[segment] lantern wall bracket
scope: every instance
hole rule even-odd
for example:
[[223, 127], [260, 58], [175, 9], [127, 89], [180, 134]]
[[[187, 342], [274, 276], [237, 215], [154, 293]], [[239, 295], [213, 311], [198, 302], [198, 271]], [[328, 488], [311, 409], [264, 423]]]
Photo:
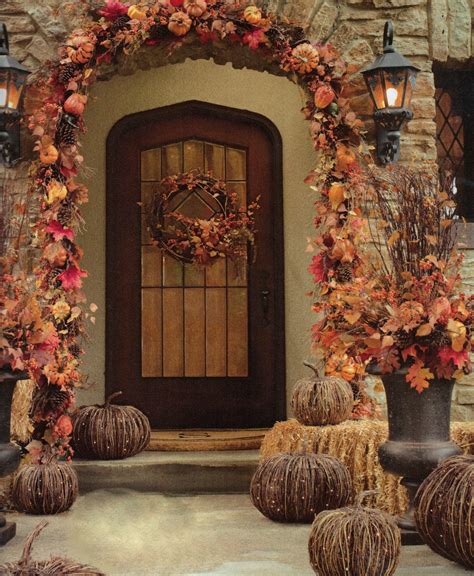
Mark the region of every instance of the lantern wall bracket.
[[19, 159], [20, 155], [20, 130], [18, 122], [18, 118], [13, 115], [0, 114], [0, 162], [1, 162], [8, 167], [12, 167]]

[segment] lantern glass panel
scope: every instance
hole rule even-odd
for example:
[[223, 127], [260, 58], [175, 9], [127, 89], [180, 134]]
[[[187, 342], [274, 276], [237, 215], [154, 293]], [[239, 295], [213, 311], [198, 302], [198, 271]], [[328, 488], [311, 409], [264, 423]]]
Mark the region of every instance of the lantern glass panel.
[[417, 72], [414, 70], [407, 70], [407, 77], [406, 92], [404, 105], [406, 108], [410, 108], [412, 96], [416, 80]]
[[385, 102], [383, 84], [383, 77], [381, 71], [375, 70], [368, 73], [366, 73], [366, 82], [369, 88], [372, 99], [374, 103], [376, 109], [382, 109], [386, 107]]
[[392, 108], [401, 108], [405, 106], [404, 102], [405, 98], [405, 85], [406, 87], [408, 73], [406, 69], [389, 69], [383, 71], [384, 79], [385, 107]]
[[7, 104], [9, 109], [13, 111], [18, 110], [21, 96], [23, 90], [25, 78], [21, 75], [14, 71], [10, 71], [10, 76], [8, 96], [8, 100]]
[[0, 108], [5, 108], [7, 104], [8, 86], [8, 72], [2, 71], [0, 71]]

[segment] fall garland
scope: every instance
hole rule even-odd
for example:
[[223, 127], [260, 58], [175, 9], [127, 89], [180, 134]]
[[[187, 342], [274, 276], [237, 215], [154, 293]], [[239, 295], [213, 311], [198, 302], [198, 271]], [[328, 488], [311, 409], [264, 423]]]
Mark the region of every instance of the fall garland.
[[[162, 180], [149, 205], [145, 206], [148, 228], [154, 241], [174, 257], [182, 262], [195, 264], [200, 267], [208, 266], [222, 258], [227, 257], [239, 264], [245, 265], [249, 244], [254, 245], [255, 212], [259, 207], [257, 202], [251, 203], [247, 209], [239, 206], [237, 194], [228, 192], [225, 182], [196, 170], [185, 173], [166, 177]], [[212, 215], [207, 219], [203, 219], [186, 216], [180, 212], [179, 206], [193, 194], [197, 194], [198, 198], [207, 206]], [[177, 207], [170, 211], [170, 202]]]
[[[73, 405], [74, 389], [82, 381], [78, 367], [85, 320], [95, 312], [94, 304], [87, 313], [83, 307], [82, 279], [88, 274], [81, 266], [82, 251], [75, 238], [81, 225], [80, 206], [87, 201], [87, 188], [75, 180], [83, 160], [78, 147], [78, 134], [84, 130], [83, 113], [100, 64], [113, 62], [120, 54], [130, 54], [145, 45], [158, 45], [168, 54], [179, 49], [187, 37], [200, 43], [239, 44], [260, 52], [263, 58], [278, 65], [289, 77], [303, 88], [306, 98], [305, 115], [310, 124], [314, 148], [322, 153], [317, 166], [306, 181], [322, 194], [317, 202], [315, 224], [321, 231], [309, 248], [315, 251], [310, 270], [324, 300], [314, 308], [324, 312], [335, 288], [356, 276], [363, 260], [356, 248], [364, 237], [365, 224], [359, 206], [361, 183], [358, 157], [361, 122], [351, 110], [345, 92], [347, 67], [333, 46], [312, 43], [305, 39], [303, 30], [252, 5], [246, 7], [221, 1], [187, 0], [166, 0], [152, 5], [138, 4], [130, 6], [118, 1], [108, 0], [100, 10], [88, 9], [80, 23], [60, 47], [58, 60], [43, 69], [30, 90], [30, 99], [39, 101], [28, 123], [37, 141], [38, 158], [32, 163], [33, 185], [41, 204], [41, 214], [35, 227], [42, 255], [36, 270], [37, 281], [42, 303], [42, 322], [49, 327], [50, 333], [41, 353], [25, 360], [37, 383], [32, 415], [34, 424], [33, 441], [29, 448], [41, 459], [42, 445], [51, 445], [58, 455], [70, 457], [69, 436], [71, 430], [68, 409]], [[330, 360], [326, 372], [341, 374], [354, 384], [362, 375], [356, 349], [351, 343], [327, 338], [322, 343], [325, 358]]]

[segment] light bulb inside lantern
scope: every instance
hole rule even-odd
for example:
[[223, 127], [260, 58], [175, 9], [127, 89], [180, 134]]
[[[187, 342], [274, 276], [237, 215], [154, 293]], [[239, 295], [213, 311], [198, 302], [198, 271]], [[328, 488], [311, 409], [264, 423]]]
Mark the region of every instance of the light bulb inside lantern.
[[398, 96], [398, 91], [394, 88], [388, 88], [386, 92], [388, 106], [394, 106], [397, 100]]

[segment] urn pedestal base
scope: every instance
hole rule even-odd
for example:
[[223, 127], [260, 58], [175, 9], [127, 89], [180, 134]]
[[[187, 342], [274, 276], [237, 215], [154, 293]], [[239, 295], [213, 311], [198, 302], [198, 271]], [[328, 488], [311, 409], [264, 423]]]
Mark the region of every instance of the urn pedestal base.
[[16, 523], [7, 522], [4, 516], [0, 512], [0, 546], [4, 545], [13, 538], [16, 534]]

